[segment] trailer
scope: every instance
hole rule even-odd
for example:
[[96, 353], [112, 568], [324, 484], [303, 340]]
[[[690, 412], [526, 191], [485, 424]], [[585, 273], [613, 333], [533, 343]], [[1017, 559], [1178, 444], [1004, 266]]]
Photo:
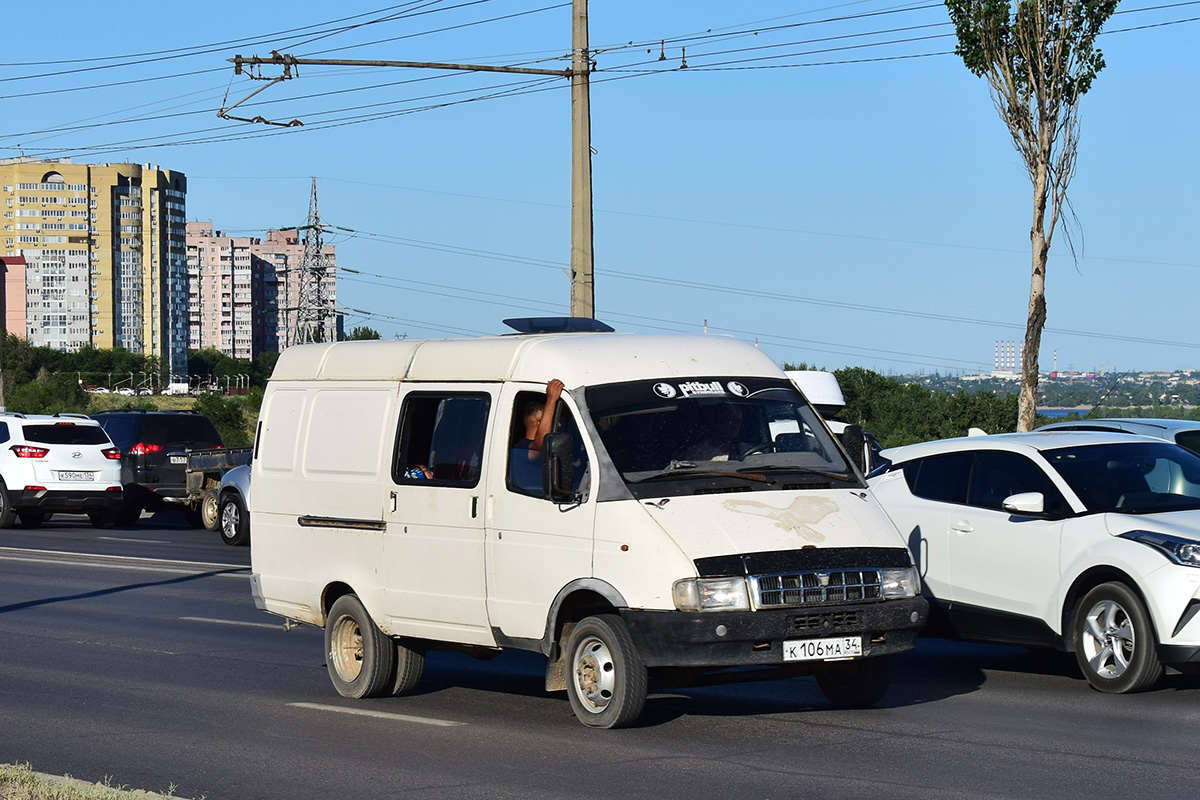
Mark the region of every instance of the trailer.
[[250, 464], [253, 451], [253, 447], [220, 447], [189, 450], [187, 454], [186, 477], [186, 494], [182, 501], [188, 510], [189, 517], [196, 516], [207, 530], [217, 531], [219, 527], [219, 505], [218, 490], [224, 473], [237, 466]]

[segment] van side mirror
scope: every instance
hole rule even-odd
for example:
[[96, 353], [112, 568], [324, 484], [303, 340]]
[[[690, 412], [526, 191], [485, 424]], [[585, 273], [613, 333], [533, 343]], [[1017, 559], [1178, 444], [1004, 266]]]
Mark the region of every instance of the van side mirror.
[[574, 444], [571, 435], [564, 433], [547, 433], [543, 439], [542, 451], [544, 455], [543, 470], [543, 498], [558, 502], [578, 502], [581, 494], [574, 489]]
[[851, 460], [861, 473], [866, 474], [870, 471], [870, 466], [868, 461], [866, 436], [862, 427], [858, 425], [848, 425], [841, 435], [841, 441]]

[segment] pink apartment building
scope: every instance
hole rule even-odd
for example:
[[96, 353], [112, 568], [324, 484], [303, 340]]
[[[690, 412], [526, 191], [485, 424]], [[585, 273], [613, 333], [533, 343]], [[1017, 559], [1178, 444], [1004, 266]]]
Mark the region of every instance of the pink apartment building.
[[[265, 352], [278, 352], [294, 342], [301, 289], [301, 273], [304, 245], [297, 230], [268, 231], [265, 240], [255, 237], [229, 237], [214, 229], [212, 222], [188, 222], [186, 227], [188, 283], [189, 349], [213, 348], [231, 357], [250, 360]], [[336, 298], [335, 248], [331, 245], [324, 248], [327, 272], [323, 289], [332, 304]]]

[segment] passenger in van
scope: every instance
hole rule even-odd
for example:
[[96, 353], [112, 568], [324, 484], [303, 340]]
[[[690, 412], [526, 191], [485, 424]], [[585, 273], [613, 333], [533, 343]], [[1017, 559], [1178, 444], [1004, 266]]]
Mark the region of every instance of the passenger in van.
[[733, 455], [737, 455], [750, 446], [746, 443], [735, 441], [741, 430], [742, 412], [736, 405], [723, 403], [714, 407], [705, 409], [701, 421], [705, 432], [699, 441], [683, 450], [680, 454], [681, 459], [693, 461], [714, 461], [727, 460]]
[[540, 495], [542, 491], [542, 452], [543, 440], [553, 424], [554, 410], [564, 387], [561, 380], [553, 379], [548, 382], [545, 398], [541, 403], [535, 400], [526, 404], [523, 412], [524, 436], [513, 444], [510, 454], [510, 479], [514, 486], [527, 493]]

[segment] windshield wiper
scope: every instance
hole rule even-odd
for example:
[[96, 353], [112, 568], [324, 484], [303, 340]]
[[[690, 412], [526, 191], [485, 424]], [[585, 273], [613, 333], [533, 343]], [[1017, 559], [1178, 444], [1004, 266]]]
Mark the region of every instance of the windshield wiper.
[[655, 474], [630, 482], [636, 484], [665, 480], [690, 479], [696, 477], [724, 477], [735, 478], [772, 484], [776, 482], [765, 475], [752, 472], [734, 472], [710, 470], [697, 470], [692, 462], [682, 461], [684, 462], [672, 462], [667, 469]]
[[776, 465], [759, 468], [745, 468], [754, 472], [775, 474], [782, 473], [798, 473], [818, 476], [845, 482], [857, 482], [856, 477], [852, 474], [832, 472], [809, 467]]

